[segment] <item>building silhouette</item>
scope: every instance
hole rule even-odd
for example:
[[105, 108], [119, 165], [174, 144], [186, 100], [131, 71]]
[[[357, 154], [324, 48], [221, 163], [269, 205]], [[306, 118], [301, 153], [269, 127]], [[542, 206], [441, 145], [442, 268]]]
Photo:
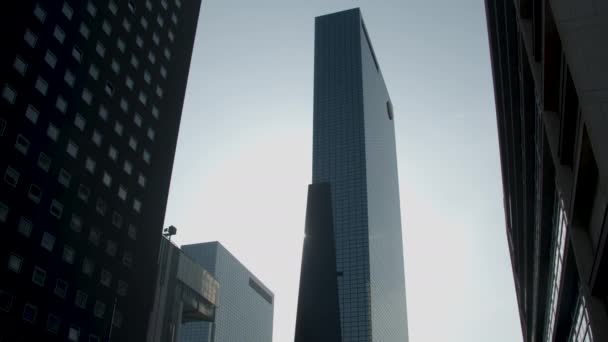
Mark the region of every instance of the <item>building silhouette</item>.
[[575, 2], [529, 0], [523, 1], [501, 0], [485, 0], [494, 84], [502, 174], [506, 228], [524, 341], [608, 341], [608, 252], [606, 248], [608, 191], [608, 106], [608, 48], [605, 42], [608, 31], [608, 7], [589, 0]]
[[3, 42], [0, 57], [0, 227], [0, 254], [4, 267], [0, 268], [0, 341], [107, 341], [144, 341], [152, 303], [160, 238], [195, 32], [201, 1], [169, 0], [78, 0], [44, 1], [22, 0], [5, 5], [0, 15]]
[[272, 342], [273, 326], [274, 294], [234, 256], [219, 242], [209, 242], [182, 246], [183, 252], [207, 270], [219, 283], [220, 288], [217, 307], [214, 322], [187, 322], [182, 325], [180, 336], [180, 342], [196, 342], [203, 341], [208, 342], [240, 341], [255, 342]]
[[309, 187], [306, 226], [295, 338], [295, 342], [314, 341], [385, 341], [408, 341], [402, 238], [393, 109], [380, 68], [359, 9], [345, 11], [317, 17], [315, 21], [315, 41], [313, 151], [313, 181]]

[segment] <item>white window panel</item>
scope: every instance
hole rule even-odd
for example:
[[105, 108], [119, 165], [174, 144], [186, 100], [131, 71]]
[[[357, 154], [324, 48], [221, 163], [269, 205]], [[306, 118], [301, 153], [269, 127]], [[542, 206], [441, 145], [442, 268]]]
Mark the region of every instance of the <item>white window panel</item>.
[[118, 196], [121, 200], [125, 201], [127, 197], [127, 192], [126, 188], [125, 188], [121, 185], [120, 187], [119, 185]]
[[112, 59], [112, 63], [111, 66], [113, 71], [117, 74], [120, 72], [120, 66], [118, 62], [114, 59]]
[[58, 96], [56, 102], [56, 107], [61, 113], [65, 114], [67, 110], [67, 102], [62, 96]]
[[150, 0], [146, 0], [146, 8], [150, 11], [152, 11], [152, 4]]
[[171, 53], [169, 49], [167, 48], [165, 48], [164, 51], [164, 55], [169, 61], [171, 58]]
[[59, 183], [66, 187], [69, 187], [71, 179], [71, 176], [69, 172], [62, 168], [59, 173], [58, 180]]
[[151, 83], [151, 75], [148, 70], [145, 70], [144, 73], [144, 81], [149, 84]]
[[103, 177], [103, 184], [110, 188], [112, 180], [112, 179], [110, 175], [106, 172], [104, 172]]
[[134, 199], [133, 204], [133, 209], [138, 213], [142, 212], [141, 211], [141, 203], [138, 199]]
[[[6, 83], [3, 89], [2, 94], [3, 99], [4, 99], [11, 104], [14, 104], [15, 100], [16, 102], [17, 93], [12, 87], [7, 84]], [[45, 91], [44, 95], [46, 93], [46, 89]]]
[[86, 119], [79, 113], [77, 113], [75, 117], [74, 124], [80, 131], [83, 131], [86, 125]]
[[73, 9], [65, 2], [64, 1], [62, 8], [62, 12], [67, 19], [70, 20], [72, 19], [73, 15]]
[[146, 178], [144, 175], [140, 173], [138, 177], [138, 183], [141, 187], [145, 187], [146, 183]]
[[148, 58], [151, 63], [154, 64], [156, 63], [156, 57], [154, 53], [150, 51], [148, 54]]
[[115, 1], [114, 0], [110, 0], [109, 5], [108, 3], [108, 8], [109, 8], [111, 13], [114, 15], [116, 15], [118, 10], [118, 7]]
[[167, 0], [161, 0], [161, 6], [166, 10], [168, 6], [167, 2], [165, 1]]
[[162, 98], [163, 96], [163, 89], [159, 86], [157, 86], [156, 89], [156, 93], [158, 97]]
[[33, 48], [35, 47], [37, 40], [37, 36], [29, 29], [27, 29], [24, 35], [24, 39], [29, 46]]
[[95, 130], [94, 129], [92, 137], [92, 141], [93, 141], [95, 145], [99, 147], [101, 145], [103, 137], [101, 133], [99, 131]]
[[65, 32], [58, 26], [55, 26], [53, 33], [53, 35], [56, 40], [62, 44], [63, 44], [66, 36]]
[[178, 19], [175, 13], [172, 13], [171, 18], [172, 22], [177, 25], [178, 21]]
[[48, 85], [46, 81], [40, 77], [38, 77], [35, 84], [35, 88], [43, 95], [46, 95], [48, 90]]
[[97, 8], [96, 7], [91, 0], [87, 4], [87, 11], [91, 16], [95, 17], [97, 12]]
[[108, 155], [112, 160], [116, 161], [116, 160], [118, 156], [118, 152], [116, 148], [112, 146], [109, 147]]
[[98, 42], [96, 45], [96, 52], [102, 57], [106, 56], [105, 55], [105, 48], [101, 42]]
[[162, 27], [164, 26], [164, 19], [159, 15], [158, 14], [156, 20], [159, 26]]
[[157, 33], [155, 31], [152, 36], [152, 38], [153, 42], [157, 45], [159, 45], [160, 41], [160, 39]]
[[78, 342], [80, 337], [80, 328], [76, 326], [72, 325], [71, 325], [68, 331], [68, 341], [73, 342]]
[[47, 135], [51, 140], [56, 141], [58, 140], [59, 134], [59, 130], [56, 126], [51, 123], [49, 123], [49, 125], [47, 129]]
[[167, 71], [164, 66], [161, 66], [160, 69], [160, 73], [162, 77], [166, 79], [167, 77]]
[[128, 76], [126, 78], [126, 83], [127, 87], [131, 90], [133, 90], [134, 84], [134, 82], [132, 78]]
[[125, 98], [121, 98], [120, 102], [120, 106], [121, 108], [124, 112], [128, 112], [129, 107], [128, 104], [128, 103]]
[[147, 132], [147, 136], [150, 140], [154, 141], [155, 137], [155, 132], [152, 128], [148, 128]]
[[90, 172], [90, 173], [94, 173], [95, 169], [96, 163], [94, 160], [89, 157], [87, 157], [85, 162], [85, 166], [86, 170]]
[[69, 264], [73, 264], [75, 260], [75, 254], [76, 254], [74, 249], [68, 245], [65, 245], [64, 248], [62, 257], [65, 262]]
[[147, 103], [147, 97], [146, 95], [143, 91], [139, 93], [139, 100], [142, 104], [146, 105]]
[[175, 37], [173, 32], [171, 31], [173, 30], [169, 30], [168, 33], [168, 37], [171, 42], [173, 42]]
[[34, 15], [40, 22], [44, 23], [44, 22], [46, 18], [46, 11], [39, 5], [41, 4], [36, 4], [35, 8], [34, 9]]
[[132, 31], [131, 30], [131, 25], [129, 21], [125, 18], [126, 19], [123, 19], [122, 25], [124, 29], [128, 32]]
[[57, 62], [57, 58], [53, 53], [48, 50], [47, 51], [45, 57], [45, 61], [50, 67], [54, 69], [56, 66]]
[[132, 165], [129, 161], [125, 160], [123, 167], [124, 172], [131, 176], [132, 173], [132, 169], [133, 169]]
[[89, 68], [89, 73], [93, 79], [97, 80], [99, 76], [99, 70], [95, 65], [91, 64]]
[[137, 35], [136, 38], [136, 45], [141, 48], [143, 48], [143, 38], [142, 40], [141, 36]]
[[70, 140], [67, 145], [66, 151], [68, 154], [74, 158], [76, 158], [79, 150], [78, 146], [74, 141]]
[[114, 88], [112, 84], [108, 81], [107, 81], [104, 88], [106, 93], [110, 96], [112, 96], [114, 92]]
[[13, 272], [18, 273], [20, 273], [23, 263], [23, 259], [21, 256], [11, 253], [9, 257], [8, 264], [8, 269]]
[[25, 117], [30, 121], [35, 124], [37, 121], [39, 117], [39, 112], [34, 106], [30, 105], [28, 105], [28, 106], [25, 113]]
[[69, 70], [66, 70], [64, 76], [64, 81], [71, 87], [73, 87], [75, 83], [75, 77], [73, 73]]
[[117, 41], [117, 46], [120, 51], [124, 53], [126, 48], [125, 42], [122, 39], [118, 38]]
[[138, 142], [137, 141], [134, 137], [131, 136], [129, 139], [129, 146], [132, 150], [136, 151], [137, 149]]
[[108, 36], [111, 35], [112, 28], [110, 24], [107, 20], [104, 20], [102, 25], [102, 29]]
[[141, 127], [142, 125], [142, 119], [141, 115], [140, 115], [137, 113], [135, 113], [134, 118], [134, 122], [137, 127]]
[[138, 62], [137, 56], [136, 58], [133, 54], [130, 59], [130, 63], [137, 69], [139, 65], [139, 60]]
[[83, 22], [82, 22], [79, 27], [79, 31], [82, 36], [87, 39], [89, 38], [90, 34], [90, 30], [87, 25]]
[[107, 121], [108, 117], [109, 116], [108, 111], [105, 107], [106, 106], [101, 105], [98, 113], [101, 118], [105, 121]]
[[82, 60], [82, 51], [76, 44], [73, 48], [72, 53], [73, 58], [79, 62], [83, 61]]
[[124, 128], [122, 124], [117, 121], [115, 124], [114, 129], [115, 133], [120, 136], [122, 136]]
[[142, 16], [140, 20], [140, 23], [141, 25], [144, 29], [145, 31], [148, 27], [148, 22], [146, 18]]

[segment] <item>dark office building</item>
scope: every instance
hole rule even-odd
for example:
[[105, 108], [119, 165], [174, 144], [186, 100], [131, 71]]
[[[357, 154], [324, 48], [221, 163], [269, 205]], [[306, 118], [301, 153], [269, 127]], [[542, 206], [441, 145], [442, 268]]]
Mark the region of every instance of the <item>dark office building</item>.
[[608, 251], [606, 247], [608, 232], [607, 212], [608, 200], [608, 48], [606, 41], [608, 30], [608, 7], [601, 1], [486, 0], [488, 30], [494, 82], [507, 233], [524, 341], [552, 342], [557, 341], [608, 341]]
[[160, 238], [195, 32], [201, 1], [181, 0], [37, 0], [3, 2], [0, 14], [2, 49], [0, 56], [0, 212], [0, 254], [3, 265], [0, 271], [0, 341], [106, 341], [111, 334], [111, 341], [144, 341], [153, 295]]
[[393, 109], [380, 68], [359, 9], [354, 9], [315, 18], [315, 50], [313, 148], [313, 181], [309, 188], [309, 192], [295, 341], [401, 342], [408, 340], [403, 253]]
[[220, 288], [217, 307], [214, 322], [187, 322], [182, 325], [179, 342], [236, 342], [240, 341], [255, 342], [272, 342], [273, 336], [273, 324], [274, 294], [219, 242], [208, 242], [182, 246], [182, 251], [209, 272], [219, 283]]

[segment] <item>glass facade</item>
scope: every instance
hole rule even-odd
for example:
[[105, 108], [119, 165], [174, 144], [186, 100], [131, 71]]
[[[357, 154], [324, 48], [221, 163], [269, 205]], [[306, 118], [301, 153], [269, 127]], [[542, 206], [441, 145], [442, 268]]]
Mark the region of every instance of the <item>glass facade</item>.
[[579, 297], [575, 313], [574, 313], [572, 329], [569, 337], [568, 342], [594, 342], [589, 320], [589, 315], [587, 309], [587, 304], [584, 296], [581, 294]]
[[351, 342], [374, 341], [407, 341], [407, 325], [403, 255], [395, 141], [392, 106], [380, 69], [359, 10], [354, 9], [319, 17], [316, 21], [315, 54], [313, 161], [313, 184], [329, 182], [331, 189], [336, 250], [336, 262], [342, 340]]
[[215, 315], [215, 323], [203, 322], [192, 322], [183, 324], [180, 334], [180, 341], [185, 342], [222, 342], [231, 341], [268, 342], [272, 341], [273, 321], [273, 308], [274, 294], [269, 290], [228, 251], [218, 242], [206, 243], [182, 246], [182, 250], [195, 261], [212, 274], [220, 284], [218, 304]]

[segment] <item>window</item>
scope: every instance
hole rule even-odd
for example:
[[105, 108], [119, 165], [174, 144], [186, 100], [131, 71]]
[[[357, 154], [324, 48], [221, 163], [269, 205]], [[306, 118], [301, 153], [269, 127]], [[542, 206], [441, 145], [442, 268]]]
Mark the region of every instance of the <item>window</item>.
[[150, 11], [152, 11], [152, 5], [150, 0], [146, 0], [146, 8]]
[[93, 141], [95, 145], [100, 146], [102, 142], [102, 137], [101, 133], [100, 133], [96, 130], [94, 130], [93, 133], [92, 137], [92, 141]]
[[123, 255], [123, 257], [122, 261], [125, 266], [129, 268], [131, 268], [132, 267], [133, 259], [131, 252], [125, 251]]
[[52, 314], [49, 314], [47, 320], [46, 326], [46, 330], [50, 332], [55, 334], [58, 332], [60, 324], [60, 318]]
[[103, 31], [109, 36], [110, 35], [112, 30], [111, 26], [107, 20], [104, 20], [102, 26]]
[[122, 98], [120, 102], [120, 106], [123, 111], [126, 112], [128, 111], [128, 101], [127, 103], [126, 99]]
[[71, 325], [68, 331], [68, 341], [73, 342], [77, 342], [79, 341], [80, 333], [80, 328], [74, 325]]
[[90, 172], [92, 174], [94, 173], [96, 164], [94, 160], [89, 157], [87, 157], [85, 162], [85, 166], [86, 170]]
[[140, 23], [141, 25], [144, 29], [145, 31], [148, 27], [148, 22], [145, 17], [141, 17]]
[[24, 35], [24, 39], [28, 45], [32, 48], [34, 48], [36, 44], [37, 40], [37, 37], [31, 30], [27, 29]]
[[101, 104], [99, 111], [99, 116], [105, 121], [107, 121], [108, 117], [108, 110], [102, 105]]
[[151, 75], [148, 70], [145, 70], [144, 73], [144, 81], [148, 84], [150, 84], [151, 80]]
[[157, 86], [156, 89], [156, 93], [158, 97], [162, 98], [163, 94], [163, 89], [159, 86]]
[[82, 221], [80, 217], [76, 214], [72, 214], [72, 216], [70, 222], [70, 227], [73, 231], [77, 232], [81, 232], [82, 230]]
[[125, 281], [121, 280], [118, 280], [117, 287], [117, 294], [120, 296], [126, 296], [128, 292], [128, 285]]
[[156, 19], [157, 19], [157, 22], [160, 27], [163, 27], [164, 25], [164, 21], [163, 19], [159, 14]]
[[165, 48], [164, 51], [164, 55], [169, 61], [171, 57], [171, 53], [169, 49], [167, 48]]
[[108, 6], [110, 10], [113, 15], [116, 15], [118, 10], [117, 4], [112, 0], [110, 0], [109, 4]]
[[45, 61], [50, 67], [54, 69], [56, 67], [57, 61], [57, 57], [51, 52], [47, 50], [45, 57]]
[[45, 282], [46, 276], [46, 271], [43, 269], [35, 265], [32, 277], [32, 282], [38, 285], [43, 287]]
[[122, 25], [127, 32], [130, 32], [131, 30], [131, 25], [126, 18], [122, 20], [124, 21], [123, 22]]
[[57, 41], [63, 44], [66, 35], [64, 31], [58, 26], [55, 26], [53, 34]]
[[56, 107], [61, 113], [65, 114], [67, 110], [67, 102], [62, 96], [58, 96], [56, 102]]
[[46, 81], [40, 77], [38, 77], [35, 84], [35, 88], [43, 95], [46, 95], [48, 90], [48, 85]]
[[27, 70], [27, 64], [20, 56], [16, 56], [16, 57], [13, 63], [13, 68], [20, 74], [24, 76]]
[[123, 125], [121, 124], [117, 121], [115, 124], [114, 129], [115, 133], [120, 136], [122, 136], [123, 132]]
[[141, 48], [143, 47], [143, 38], [142, 40], [141, 36], [137, 35], [136, 38], [136, 45]]
[[145, 187], [146, 181], [145, 175], [144, 177], [143, 174], [140, 173], [138, 179], [138, 183], [141, 187]]
[[152, 114], [154, 118], [158, 119], [159, 117], [159, 111], [157, 107], [156, 106], [152, 106]]
[[116, 160], [118, 156], [118, 152], [117, 149], [112, 146], [109, 147], [108, 155], [111, 159], [115, 161]]
[[90, 30], [87, 25], [83, 22], [80, 24], [79, 31], [84, 38], [87, 39], [88, 39], [90, 34]]
[[174, 35], [172, 31], [170, 29], [168, 32], [168, 37], [171, 42], [175, 41], [174, 40]]
[[132, 173], [132, 165], [129, 161], [125, 160], [123, 167], [124, 172], [131, 176]]
[[27, 322], [34, 323], [37, 315], [37, 307], [29, 303], [25, 303], [24, 310], [22, 315], [22, 319]]
[[22, 135], [20, 133], [17, 137], [14, 147], [17, 150], [23, 154], [27, 154], [30, 144], [29, 140]]
[[148, 164], [150, 164], [151, 160], [151, 158], [150, 153], [146, 150], [144, 150], [143, 153], [143, 157], [144, 161]]
[[181, 8], [181, 1], [179, 0], [174, 1], [176, 2], [176, 6], [179, 8]]
[[114, 59], [112, 59], [112, 61], [111, 66], [113, 71], [117, 74], [120, 72], [120, 66], [118, 62]]
[[142, 123], [142, 119], [141, 115], [140, 115], [137, 113], [135, 113], [134, 118], [134, 122], [137, 127], [141, 127]]
[[67, 19], [70, 20], [72, 19], [73, 13], [73, 9], [65, 2], [63, 3], [62, 12]]
[[105, 252], [110, 256], [114, 257], [116, 255], [117, 251], [117, 245], [114, 241], [110, 240], [108, 240], [106, 244], [106, 248]]
[[76, 145], [76, 143], [71, 140], [70, 140], [67, 145], [66, 151], [71, 157], [76, 158], [78, 153], [78, 145]]
[[56, 126], [51, 123], [49, 123], [49, 125], [47, 129], [47, 135], [51, 140], [56, 141], [58, 140], [59, 134], [59, 130]]
[[72, 51], [72, 55], [76, 61], [81, 62], [82, 60], [82, 50], [76, 45], [75, 44]]
[[166, 11], [168, 4], [167, 6], [167, 2], [165, 0], [161, 0], [161, 5]]
[[[14, 104], [15, 101], [17, 96], [17, 92], [10, 86], [7, 84], [6, 83], [3, 89], [2, 96], [8, 103]], [[46, 90], [45, 89], [45, 93], [42, 94], [46, 94]], [[39, 85], [37, 84], [36, 84], [37, 86]]]
[[37, 121], [39, 117], [39, 112], [34, 106], [30, 105], [28, 105], [25, 115], [28, 120], [35, 124]]
[[71, 177], [70, 173], [66, 171], [66, 170], [62, 168], [59, 173], [58, 180], [58, 182], [67, 188], [67, 186], [68, 188], [70, 183]]
[[8, 260], [8, 269], [13, 272], [18, 273], [20, 273], [23, 263], [23, 258], [15, 254], [11, 253]]
[[34, 15], [40, 22], [44, 23], [46, 17], [46, 13], [39, 4], [36, 4], [35, 8], [34, 9]]
[[117, 46], [120, 51], [124, 53], [125, 51], [126, 46], [124, 41], [122, 39], [118, 38], [117, 42]]
[[7, 205], [1, 202], [0, 203], [0, 222], [6, 222], [6, 221], [8, 217], [9, 209]]
[[110, 82], [108, 80], [105, 85], [105, 92], [110, 96], [112, 96], [114, 92], [114, 88]]
[[57, 279], [56, 281], [56, 285], [53, 293], [61, 298], [65, 299], [67, 292], [68, 287], [68, 283], [61, 279]]
[[64, 81], [71, 87], [73, 87], [75, 83], [75, 77], [73, 73], [71, 71], [67, 70], [66, 69], [64, 76]]
[[138, 199], [134, 199], [133, 203], [133, 207], [134, 211], [136, 211], [138, 213], [142, 212], [141, 211], [141, 203]]
[[129, 140], [129, 146], [132, 150], [136, 151], [137, 147], [137, 141], [134, 137], [130, 137]]
[[105, 286], [107, 287], [111, 287], [112, 273], [105, 269], [102, 269], [100, 275], [100, 283]]
[[81, 131], [83, 131], [86, 125], [86, 120], [80, 113], [76, 113], [74, 121], [74, 125]]
[[101, 301], [97, 300], [95, 303], [94, 308], [94, 315], [99, 318], [103, 318], [104, 316], [106, 306], [104, 305], [106, 304]]
[[92, 101], [92, 95], [90, 91], [88, 89], [84, 88], [82, 94], [82, 98], [86, 103], [90, 105]]
[[134, 82], [128, 75], [126, 78], [126, 83], [127, 87], [131, 90], [133, 90]]
[[93, 274], [95, 266], [91, 259], [90, 259], [86, 257], [83, 260], [82, 271], [84, 275], [90, 276]]
[[123, 201], [126, 200], [127, 195], [127, 191], [123, 186], [119, 186], [118, 194], [119, 198], [123, 200]]
[[33, 227], [33, 223], [29, 220], [24, 217], [20, 217], [20, 218], [17, 231], [22, 235], [29, 238], [31, 234]]
[[47, 232], [44, 232], [41, 240], [41, 244], [40, 244], [42, 248], [50, 252], [52, 251], [56, 240], [55, 236]]
[[17, 184], [20, 176], [20, 173], [15, 169], [10, 166], [8, 166], [5, 172], [5, 174], [4, 179], [6, 183], [15, 188]]
[[51, 215], [52, 215], [59, 219], [61, 217], [63, 209], [63, 205], [59, 202], [57, 200], [53, 200], [51, 204], [50, 211]]
[[157, 33], [155, 32], [154, 32], [152, 37], [153, 41], [156, 45], [159, 45], [160, 41], [160, 39]]
[[167, 71], [164, 66], [161, 66], [160, 69], [160, 73], [162, 77], [166, 79], [167, 75]]
[[106, 56], [105, 55], [105, 48], [101, 42], [98, 42], [96, 46], [96, 52], [102, 57]]
[[48, 172], [50, 168], [51, 162], [51, 160], [49, 156], [42, 152], [41, 152], [38, 159], [38, 167], [39, 167], [45, 171]]
[[147, 101], [147, 96], [144, 94], [146, 93], [140, 92], [139, 96], [139, 100], [142, 104], [146, 105]]
[[89, 73], [93, 79], [97, 80], [99, 76], [99, 71], [97, 67], [95, 65], [91, 64], [89, 68]]
[[31, 184], [28, 193], [28, 198], [34, 202], [38, 204], [40, 202], [42, 194], [42, 190], [37, 185], [33, 184]]
[[89, 1], [87, 5], [87, 12], [93, 17], [95, 17], [97, 10], [97, 9], [94, 4], [90, 1]]
[[80, 308], [85, 309], [88, 297], [88, 295], [84, 292], [80, 290], [78, 290], [76, 291], [75, 300], [75, 305]]
[[79, 185], [78, 196], [82, 201], [87, 202], [90, 194], [90, 189], [86, 186], [82, 184]]
[[75, 260], [75, 250], [71, 247], [67, 245], [65, 245], [63, 251], [62, 258], [65, 262], [69, 264], [73, 264]]
[[128, 1], [128, 6], [132, 13], [133, 12], [135, 11], [135, 5], [133, 1], [131, 0]]
[[112, 186], [111, 185], [112, 179], [110, 175], [106, 172], [104, 172], [103, 177], [103, 184], [108, 187]]
[[137, 69], [139, 65], [139, 62], [137, 58], [133, 55], [132, 54], [130, 61], [134, 68], [135, 67]]
[[172, 22], [177, 25], [178, 21], [178, 19], [175, 13], [172, 13], [171, 18]]
[[118, 212], [114, 211], [112, 217], [112, 223], [115, 227], [120, 229], [122, 226], [122, 217]]
[[151, 63], [154, 64], [156, 61], [156, 57], [154, 53], [153, 52], [149, 52], [148, 54], [148, 58]]
[[107, 208], [106, 203], [103, 199], [99, 198], [98, 197], [96, 204], [96, 210], [100, 215], [104, 216]]
[[137, 229], [134, 225], [130, 224], [129, 223], [128, 230], [128, 235], [132, 240], [136, 240], [137, 236]]

